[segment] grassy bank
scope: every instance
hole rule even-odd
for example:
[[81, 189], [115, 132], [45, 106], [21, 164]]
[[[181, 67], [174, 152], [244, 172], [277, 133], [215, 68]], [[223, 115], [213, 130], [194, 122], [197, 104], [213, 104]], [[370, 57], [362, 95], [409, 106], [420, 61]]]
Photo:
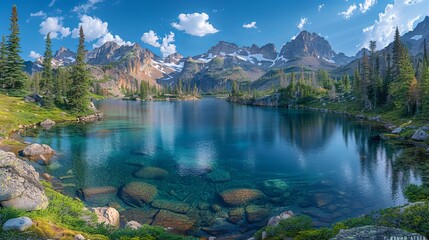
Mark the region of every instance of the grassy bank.
[[177, 235], [168, 232], [162, 228], [145, 225], [138, 230], [122, 229], [116, 230], [108, 226], [97, 223], [95, 214], [85, 208], [84, 204], [80, 201], [63, 195], [53, 190], [48, 183], [43, 182], [49, 201], [49, 205], [47, 209], [30, 212], [7, 208], [0, 209], [0, 225], [11, 218], [26, 216], [31, 218], [34, 222], [33, 226], [24, 232], [9, 231], [5, 232], [0, 228], [0, 239], [9, 239], [13, 240], [26, 239], [73, 239], [75, 235], [82, 234], [86, 239], [97, 240], [107, 240], [111, 239], [120, 240], [153, 240], [157, 239], [168, 240], [177, 240], [194, 239], [194, 238]]
[[62, 122], [75, 120], [76, 116], [70, 113], [64, 111], [58, 108], [46, 109], [37, 105], [36, 103], [30, 103], [24, 102], [23, 97], [12, 97], [0, 94], [0, 136], [7, 136], [11, 131], [18, 129], [21, 124], [21, 126], [38, 123], [48, 118], [56, 122]]

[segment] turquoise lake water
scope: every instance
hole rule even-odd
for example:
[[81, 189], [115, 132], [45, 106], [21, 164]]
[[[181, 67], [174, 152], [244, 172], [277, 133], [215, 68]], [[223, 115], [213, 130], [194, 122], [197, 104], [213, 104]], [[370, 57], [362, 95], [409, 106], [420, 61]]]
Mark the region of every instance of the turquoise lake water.
[[[113, 186], [119, 188], [132, 181], [144, 181], [156, 186], [159, 191], [158, 198], [189, 203], [194, 208], [200, 203], [217, 204], [227, 213], [231, 208], [221, 200], [218, 193], [228, 189], [247, 188], [263, 190], [263, 182], [272, 179], [280, 179], [288, 184], [287, 194], [274, 198], [267, 195], [258, 205], [269, 210], [270, 216], [287, 209], [312, 216], [316, 226], [324, 226], [344, 218], [353, 217], [378, 209], [406, 203], [401, 191], [410, 182], [420, 183], [421, 176], [409, 169], [405, 170], [395, 167], [399, 150], [371, 138], [378, 135], [379, 128], [341, 115], [309, 111], [243, 106], [230, 103], [212, 97], [193, 102], [139, 102], [115, 100], [97, 101], [96, 105], [105, 115], [104, 121], [84, 125], [76, 124], [55, 127], [49, 130], [39, 130], [25, 137], [26, 141], [48, 144], [59, 153], [49, 167], [39, 166], [56, 177], [74, 175], [61, 181], [70, 185], [64, 191], [73, 197], [79, 188], [99, 186]], [[163, 180], [141, 180], [133, 174], [143, 166], [159, 167], [169, 172], [169, 176]], [[119, 195], [87, 200], [89, 206], [105, 205], [115, 201], [126, 209], [133, 208], [123, 203]], [[215, 183], [208, 180], [206, 174], [219, 168], [231, 175], [227, 182]], [[214, 222], [200, 220], [194, 225], [207, 226]], [[150, 209], [148, 204], [141, 211]], [[210, 216], [217, 214], [209, 211]]]

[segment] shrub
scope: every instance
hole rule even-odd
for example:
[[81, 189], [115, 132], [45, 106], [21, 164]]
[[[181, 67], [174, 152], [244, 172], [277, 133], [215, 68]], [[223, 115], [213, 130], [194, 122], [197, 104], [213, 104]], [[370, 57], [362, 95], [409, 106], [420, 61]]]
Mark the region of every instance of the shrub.
[[424, 186], [418, 186], [414, 184], [409, 184], [405, 189], [404, 194], [407, 199], [411, 202], [424, 201], [428, 201], [429, 199], [429, 188]]

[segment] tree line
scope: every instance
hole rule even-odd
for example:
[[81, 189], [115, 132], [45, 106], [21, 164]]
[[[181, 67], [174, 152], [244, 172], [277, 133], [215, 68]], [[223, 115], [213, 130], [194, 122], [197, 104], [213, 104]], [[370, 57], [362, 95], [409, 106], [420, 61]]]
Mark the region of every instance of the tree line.
[[50, 33], [47, 34], [45, 41], [45, 51], [43, 56], [42, 71], [34, 74], [31, 78], [24, 71], [24, 61], [20, 56], [20, 33], [18, 21], [18, 14], [16, 5], [13, 5], [10, 20], [10, 33], [7, 37], [3, 36], [0, 46], [0, 89], [7, 94], [11, 93], [26, 94], [29, 90], [34, 94], [40, 94], [43, 100], [42, 102], [44, 107], [49, 108], [56, 106], [70, 109], [75, 112], [84, 113], [88, 111], [90, 101], [89, 94], [90, 76], [85, 61], [85, 45], [84, 47], [85, 36], [82, 27], [80, 27], [79, 37], [79, 41], [76, 60], [71, 69], [65, 69], [59, 68], [54, 70], [52, 64], [53, 55], [52, 54]]

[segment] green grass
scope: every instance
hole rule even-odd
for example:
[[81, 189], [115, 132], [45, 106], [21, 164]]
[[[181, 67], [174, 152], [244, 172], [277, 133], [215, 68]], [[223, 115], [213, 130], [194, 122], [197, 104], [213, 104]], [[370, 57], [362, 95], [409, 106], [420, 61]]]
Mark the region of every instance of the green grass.
[[49, 200], [49, 205], [47, 209], [30, 212], [8, 208], [4, 208], [0, 209], [0, 226], [8, 219], [25, 216], [29, 217], [33, 220], [34, 225], [26, 231], [21, 233], [11, 231], [3, 232], [0, 228], [0, 239], [26, 239], [30, 237], [33, 239], [44, 239], [48, 238], [61, 239], [71, 239], [78, 234], [82, 234], [86, 239], [99, 240], [119, 239], [123, 240], [130, 239], [130, 240], [163, 239], [179, 240], [186, 239], [195, 239], [190, 237], [184, 237], [180, 235], [176, 235], [166, 232], [163, 228], [144, 225], [141, 229], [137, 230], [124, 229], [116, 230], [106, 225], [98, 224], [96, 215], [92, 212], [86, 209], [83, 203], [79, 200], [73, 199], [67, 196], [62, 195], [51, 188], [50, 183], [42, 182]]
[[27, 125], [37, 123], [42, 121], [48, 118], [56, 122], [61, 122], [70, 121], [75, 119], [74, 115], [60, 109], [59, 108], [47, 109], [39, 106], [35, 103], [28, 103], [24, 102], [22, 97], [13, 97], [0, 94], [0, 136], [6, 136], [20, 125]]

